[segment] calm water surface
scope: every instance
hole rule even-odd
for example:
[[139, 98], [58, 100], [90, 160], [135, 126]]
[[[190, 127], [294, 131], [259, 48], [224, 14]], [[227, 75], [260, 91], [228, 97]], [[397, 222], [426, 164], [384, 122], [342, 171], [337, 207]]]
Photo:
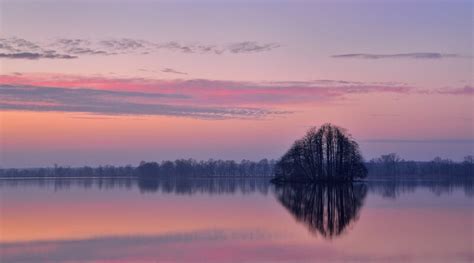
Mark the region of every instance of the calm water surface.
[[177, 180], [95, 179], [0, 180], [0, 262], [239, 262], [472, 262], [474, 258], [474, 192], [472, 183], [400, 182], [368, 182], [336, 187], [326, 185], [299, 187], [275, 187], [263, 179], [209, 179]]

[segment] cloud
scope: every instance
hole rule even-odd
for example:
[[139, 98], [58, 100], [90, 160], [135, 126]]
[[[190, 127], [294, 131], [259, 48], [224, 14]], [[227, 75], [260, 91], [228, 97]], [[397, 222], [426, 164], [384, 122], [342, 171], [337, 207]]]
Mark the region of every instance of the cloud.
[[216, 45], [197, 44], [187, 43], [179, 43], [175, 41], [170, 41], [172, 42], [160, 43], [153, 45], [158, 49], [165, 49], [173, 51], [179, 51], [177, 52], [187, 53], [192, 54], [190, 53], [209, 54], [215, 54], [219, 55], [225, 52], [226, 51], [222, 48], [221, 48]]
[[138, 49], [144, 47], [147, 43], [146, 41], [140, 40], [136, 40], [128, 38], [123, 38], [121, 39], [120, 39], [103, 40], [99, 42], [101, 45], [117, 50], [123, 50]]
[[28, 52], [8, 53], [0, 53], [0, 58], [17, 59], [26, 59], [31, 60], [44, 59], [42, 58], [49, 59], [73, 59], [77, 58], [77, 56], [62, 54], [58, 54], [53, 51], [49, 52], [39, 53]]
[[57, 99], [62, 100], [69, 98], [72, 100], [67, 103], [72, 103], [76, 100], [88, 97], [92, 98], [103, 97], [107, 97], [112, 98], [116, 97], [127, 98], [161, 98], [184, 99], [189, 99], [190, 97], [186, 95], [178, 94], [148, 93], [144, 92], [122, 91], [116, 91], [82, 88], [59, 88], [55, 87], [33, 86], [5, 85], [0, 84], [0, 95], [2, 95], [2, 99], [7, 98], [4, 96], [11, 96], [17, 99], [33, 98], [37, 101], [45, 101]]
[[163, 79], [135, 78], [109, 78], [97, 76], [84, 76], [49, 74], [27, 74], [22, 76], [12, 75], [0, 75], [0, 83], [7, 85], [22, 85], [67, 88], [83, 88], [119, 91], [137, 91], [149, 93], [178, 94], [186, 95], [192, 98], [192, 102], [202, 105], [213, 105], [222, 106], [233, 105], [237, 106], [248, 105], [264, 105], [281, 107], [282, 104], [296, 104], [322, 102], [339, 99], [352, 95], [374, 93], [389, 93], [408, 94], [415, 89], [405, 84], [393, 83], [378, 83], [335, 80], [291, 81], [233, 81], [202, 79], [175, 80]]
[[474, 140], [470, 139], [430, 139], [426, 140], [406, 139], [367, 139], [365, 140], [361, 140], [361, 142], [368, 143], [382, 143], [395, 144], [402, 143], [423, 144], [430, 144], [434, 143], [441, 144], [474, 144]]
[[274, 81], [270, 82], [260, 81], [229, 81], [202, 79], [176, 80], [162, 79], [134, 78], [109, 78], [98, 76], [85, 76], [50, 74], [31, 74], [13, 75], [0, 75], [0, 101], [2, 109], [10, 110], [81, 112], [92, 114], [111, 115], [155, 115], [178, 116], [205, 119], [211, 119], [250, 118], [255, 119], [273, 117], [292, 114], [297, 110], [314, 107], [326, 103], [345, 99], [349, 96], [373, 93], [385, 93], [408, 94], [414, 89], [410, 86], [392, 83], [368, 83], [338, 80], [290, 81]]
[[88, 40], [82, 39], [59, 39], [54, 42], [50, 44], [49, 45], [49, 46], [60, 49], [69, 54], [80, 55], [113, 55], [114, 53], [109, 52], [102, 50], [100, 50], [95, 48], [91, 48], [92, 43]]
[[224, 53], [239, 54], [266, 52], [281, 46], [276, 43], [259, 43], [255, 41], [245, 41], [232, 43], [223, 45], [196, 43], [187, 43], [174, 41], [162, 42], [153, 42], [139, 39], [123, 38], [115, 38], [94, 40], [74, 38], [62, 38], [43, 43], [30, 41], [25, 39], [13, 37], [9, 38], [0, 38], [0, 58], [35, 59], [48, 58], [69, 59], [84, 55], [109, 55], [132, 54], [152, 54], [164, 50], [189, 54], [212, 54], [219, 55]]
[[124, 54], [136, 52], [146, 52], [153, 44], [149, 42], [143, 40], [139, 40], [127, 38], [123, 38], [119, 39], [115, 39], [101, 40], [95, 43], [98, 47], [108, 50], [109, 53], [114, 54]]
[[88, 40], [84, 39], [77, 39], [79, 38], [73, 39], [69, 39], [64, 38], [56, 40], [56, 44], [58, 44], [68, 46], [74, 46], [85, 45], [89, 45], [92, 43]]
[[227, 49], [232, 53], [252, 53], [268, 51], [280, 47], [280, 45], [276, 43], [270, 43], [260, 44], [254, 41], [247, 41], [243, 42], [233, 43], [227, 46]]
[[156, 44], [156, 47], [163, 49], [167, 49], [175, 51], [179, 51], [185, 53], [215, 54], [219, 55], [227, 52], [230, 53], [235, 54], [256, 53], [270, 51], [281, 46], [276, 43], [259, 43], [255, 41], [250, 41], [236, 42], [221, 46], [208, 44], [179, 43], [174, 41], [165, 43], [161, 44]]
[[165, 68], [160, 71], [166, 73], [178, 74], [182, 75], [186, 75], [189, 73], [182, 72], [169, 68]]
[[39, 51], [43, 49], [37, 44], [33, 42], [24, 39], [13, 37], [11, 38], [0, 38], [0, 50], [4, 50], [8, 52], [20, 52], [32, 50], [35, 51]]
[[111, 53], [101, 50], [97, 50], [89, 48], [77, 47], [73, 47], [66, 50], [66, 52], [70, 54], [81, 55], [113, 55], [113, 53]]
[[73, 59], [78, 57], [76, 56], [66, 53], [62, 54], [54, 50], [49, 49], [41, 47], [39, 44], [23, 39], [17, 38], [0, 38], [0, 58], [13, 59], [25, 59], [29, 60], [48, 59]]
[[472, 86], [467, 85], [461, 88], [449, 88], [439, 89], [434, 92], [440, 94], [457, 95], [474, 95], [474, 87]]
[[339, 54], [331, 56], [334, 58], [343, 58], [366, 59], [383, 59], [391, 58], [414, 59], [433, 59], [456, 58], [468, 58], [471, 56], [465, 56], [465, 55], [445, 53], [427, 52], [416, 52], [414, 53], [409, 53], [387, 54], [379, 54], [361, 53]]
[[245, 107], [220, 107], [189, 105], [186, 100], [190, 99], [188, 95], [175, 94], [132, 92], [89, 89], [83, 88], [79, 89], [30, 86], [8, 85], [0, 85], [0, 107], [4, 110], [18, 110], [44, 112], [54, 111], [57, 112], [76, 112], [107, 115], [156, 115], [177, 116], [207, 119], [250, 118], [261, 118], [269, 115], [286, 113], [281, 111], [272, 111], [264, 109]]

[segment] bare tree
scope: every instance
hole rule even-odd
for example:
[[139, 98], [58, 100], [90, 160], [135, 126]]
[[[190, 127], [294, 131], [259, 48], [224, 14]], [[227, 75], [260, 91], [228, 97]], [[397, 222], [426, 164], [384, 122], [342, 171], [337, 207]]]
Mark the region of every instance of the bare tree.
[[363, 159], [359, 149], [358, 145], [344, 129], [328, 124], [324, 124], [319, 130], [315, 127], [311, 128], [303, 138], [296, 141], [293, 145], [277, 163], [275, 169], [275, 181], [313, 181], [322, 180], [327, 181], [340, 180], [349, 181], [358, 178], [364, 178], [367, 174]]

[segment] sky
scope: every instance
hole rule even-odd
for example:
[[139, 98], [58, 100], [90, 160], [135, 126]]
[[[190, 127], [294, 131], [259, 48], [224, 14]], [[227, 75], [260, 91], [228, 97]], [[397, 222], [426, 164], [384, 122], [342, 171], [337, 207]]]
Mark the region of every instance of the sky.
[[382, 154], [395, 152], [405, 159], [430, 160], [437, 156], [457, 160], [474, 153], [473, 112], [473, 1], [194, 1], [110, 1], [0, 0], [0, 167], [33, 167], [58, 165], [135, 165], [142, 160], [157, 161], [180, 158], [254, 160], [279, 157], [311, 127], [330, 122], [344, 128], [358, 141], [365, 159], [369, 160]]

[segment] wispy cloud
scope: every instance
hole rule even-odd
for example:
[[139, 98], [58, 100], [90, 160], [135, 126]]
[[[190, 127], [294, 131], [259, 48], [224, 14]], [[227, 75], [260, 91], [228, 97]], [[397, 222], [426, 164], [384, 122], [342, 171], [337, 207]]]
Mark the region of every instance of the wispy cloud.
[[161, 72], [168, 73], [183, 75], [187, 75], [188, 73], [183, 72], [179, 71], [169, 68], [165, 68], [161, 70]]
[[102, 40], [97, 43], [97, 44], [110, 50], [121, 51], [127, 51], [140, 49], [145, 47], [152, 43], [142, 40], [138, 40], [127, 38], [123, 38], [121, 39], [116, 39]]
[[250, 118], [256, 119], [290, 114], [304, 105], [314, 107], [315, 103], [322, 104], [332, 101], [344, 99], [346, 96], [373, 93], [386, 93], [409, 94], [413, 88], [406, 85], [387, 83], [367, 83], [338, 80], [263, 82], [227, 81], [203, 79], [192, 79], [188, 80], [178, 79], [173, 80], [138, 78], [112, 78], [85, 76], [40, 74], [27, 74], [19, 75], [0, 75], [0, 105], [3, 110], [82, 112], [93, 114], [112, 115], [156, 115], [179, 116], [207, 119]]
[[13, 59], [25, 59], [29, 60], [46, 59], [73, 59], [78, 57], [76, 56], [65, 53], [61, 53], [51, 49], [45, 48], [33, 42], [18, 38], [0, 38], [0, 58]]
[[285, 112], [247, 107], [218, 107], [191, 105], [185, 100], [191, 99], [188, 95], [172, 94], [116, 91], [89, 89], [54, 88], [50, 87], [7, 85], [0, 85], [0, 107], [3, 110], [17, 110], [46, 112], [50, 111], [63, 112], [78, 112], [107, 115], [156, 115], [177, 116], [207, 119], [252, 118], [260, 118], [274, 114], [282, 114]]
[[54, 48], [57, 48], [69, 54], [80, 55], [112, 55], [112, 53], [92, 47], [92, 43], [88, 40], [82, 39], [59, 39], [47, 45]]
[[459, 88], [449, 88], [439, 89], [434, 92], [440, 94], [457, 95], [474, 95], [474, 87], [467, 85], [466, 86]]
[[434, 144], [432, 143], [441, 144], [474, 144], [474, 140], [472, 139], [430, 139], [426, 140], [408, 139], [364, 139], [360, 141], [366, 143], [381, 143], [396, 144], [400, 143], [421, 144]]
[[64, 54], [58, 54], [54, 51], [47, 51], [42, 53], [27, 52], [7, 53], [0, 53], [0, 58], [17, 59], [26, 59], [30, 60], [45, 59], [74, 59], [78, 57], [76, 56]]
[[131, 78], [111, 78], [86, 76], [30, 74], [21, 76], [11, 75], [0, 76], [0, 83], [15, 85], [25, 85], [70, 88], [86, 88], [128, 91], [156, 92], [170, 94], [178, 93], [188, 95], [201, 105], [272, 105], [295, 104], [321, 102], [343, 98], [348, 95], [375, 93], [390, 93], [407, 94], [415, 89], [407, 85], [398, 83], [358, 82], [338, 80], [287, 81], [232, 81], [201, 79], [177, 79], [173, 80], [165, 79]]
[[386, 54], [359, 53], [339, 54], [331, 56], [334, 58], [344, 58], [365, 59], [388, 59], [392, 58], [409, 59], [433, 59], [456, 58], [469, 58], [470, 56], [451, 53], [424, 52], [415, 52], [413, 53], [408, 53]]
[[233, 43], [227, 46], [228, 50], [232, 53], [253, 53], [267, 51], [280, 47], [280, 44], [276, 43], [270, 43], [260, 44], [254, 41], [247, 41], [243, 42]]
[[169, 42], [161, 43], [157, 43], [153, 44], [154, 47], [160, 50], [161, 49], [180, 52], [183, 53], [187, 53], [192, 54], [190, 53], [205, 54], [214, 54], [219, 55], [227, 51], [225, 48], [217, 45], [207, 44], [185, 43], [180, 43], [175, 41], [171, 41]]
[[5, 50], [9, 52], [20, 52], [26, 50], [32, 50], [37, 51], [42, 49], [39, 45], [31, 41], [26, 40], [20, 38], [12, 37], [10, 38], [0, 38], [0, 48], [1, 50]]
[[93, 40], [76, 38], [74, 39], [62, 38], [43, 43], [28, 40], [14, 37], [9, 38], [0, 38], [0, 58], [35, 59], [48, 58], [69, 59], [84, 55], [88, 56], [95, 55], [145, 54], [150, 54], [158, 52], [161, 50], [191, 54], [212, 54], [219, 55], [224, 53], [239, 54], [268, 52], [281, 46], [276, 43], [261, 43], [254, 41], [245, 41], [226, 44], [219, 44], [187, 43], [175, 41], [161, 42], [153, 42], [139, 39], [123, 38], [117, 38]]

